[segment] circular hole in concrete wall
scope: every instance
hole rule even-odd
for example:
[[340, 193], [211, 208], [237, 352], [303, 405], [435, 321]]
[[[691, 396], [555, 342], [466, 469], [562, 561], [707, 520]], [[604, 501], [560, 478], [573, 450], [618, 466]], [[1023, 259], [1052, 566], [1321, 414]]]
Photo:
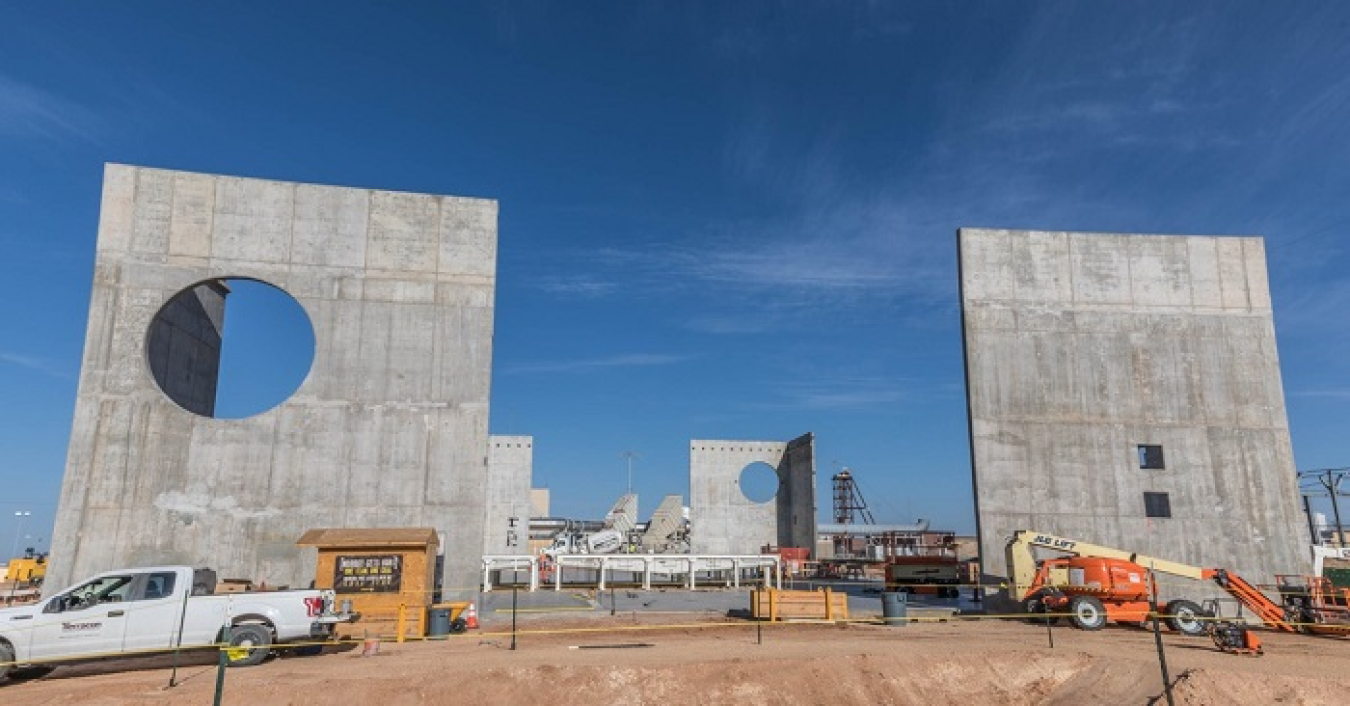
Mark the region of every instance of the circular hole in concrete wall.
[[300, 303], [278, 287], [254, 279], [223, 278], [199, 283], [173, 296], [152, 319], [147, 340], [147, 360], [153, 378], [163, 393], [185, 410], [202, 416], [225, 419], [240, 419], [268, 411], [288, 399], [306, 379], [314, 358], [315, 338], [312, 324]]
[[756, 462], [748, 465], [741, 472], [739, 482], [741, 492], [748, 500], [758, 503], [768, 502], [775, 497], [779, 489], [780, 480], [777, 471], [769, 464], [762, 462]]

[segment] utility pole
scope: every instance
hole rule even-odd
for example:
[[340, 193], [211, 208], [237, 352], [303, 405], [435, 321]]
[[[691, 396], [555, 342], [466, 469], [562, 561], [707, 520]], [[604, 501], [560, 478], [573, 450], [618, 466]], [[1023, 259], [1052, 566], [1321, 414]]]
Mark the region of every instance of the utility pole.
[[1343, 476], [1335, 475], [1336, 471], [1328, 470], [1319, 480], [1327, 490], [1331, 498], [1332, 505], [1337, 532], [1336, 537], [1336, 546], [1341, 547], [1345, 546], [1345, 541], [1344, 528], [1342, 524], [1337, 495], [1339, 486]]
[[23, 524], [26, 518], [31, 516], [31, 511], [17, 511], [14, 513], [17, 520], [16, 527], [16, 531], [13, 546], [10, 557], [11, 558], [17, 555], [17, 551], [22, 531]]
[[639, 456], [636, 452], [630, 451], [625, 451], [620, 455], [625, 458], [627, 462], [627, 494], [632, 495], [632, 475], [633, 459]]

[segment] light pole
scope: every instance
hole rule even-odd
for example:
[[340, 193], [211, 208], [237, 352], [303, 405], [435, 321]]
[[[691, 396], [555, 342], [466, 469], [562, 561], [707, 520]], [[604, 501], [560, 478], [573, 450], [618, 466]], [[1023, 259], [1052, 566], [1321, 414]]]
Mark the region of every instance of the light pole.
[[31, 516], [31, 511], [15, 511], [16, 523], [16, 531], [12, 550], [9, 558], [14, 558], [17, 554], [18, 545], [21, 537], [23, 524], [26, 518]]
[[632, 467], [633, 459], [639, 455], [635, 452], [631, 451], [626, 451], [621, 454], [627, 461], [627, 494], [632, 495]]

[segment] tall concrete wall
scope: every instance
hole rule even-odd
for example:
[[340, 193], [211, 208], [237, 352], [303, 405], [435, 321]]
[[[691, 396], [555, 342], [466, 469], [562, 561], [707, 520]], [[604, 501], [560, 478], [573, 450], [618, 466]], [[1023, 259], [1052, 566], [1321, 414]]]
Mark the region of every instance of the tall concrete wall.
[[[691, 551], [696, 554], [757, 554], [764, 545], [814, 548], [816, 527], [814, 437], [809, 433], [790, 442], [694, 440], [690, 442], [691, 528]], [[764, 462], [775, 469], [779, 479], [779, 488], [774, 498], [760, 504], [751, 500], [740, 489], [740, 475], [749, 464]]]
[[[959, 240], [970, 427], [980, 546], [986, 574], [1005, 575], [1004, 542], [1014, 529], [1029, 528], [1189, 563], [1232, 568], [1258, 582], [1305, 569], [1308, 560], [1278, 360], [1262, 240], [1255, 238], [1154, 236], [962, 229]], [[1144, 493], [1167, 493], [1172, 517], [1146, 517]], [[1163, 446], [1163, 469], [1141, 469], [1140, 445]]]
[[533, 437], [493, 435], [489, 437], [489, 467], [486, 509], [487, 519], [485, 530], [484, 553], [499, 555], [528, 553], [529, 528], [532, 500]]
[[[217, 567], [225, 576], [246, 576], [275, 585], [307, 585], [314, 575], [313, 557], [293, 545], [305, 530], [318, 527], [435, 527], [444, 537], [446, 587], [475, 585], [483, 548], [488, 460], [487, 432], [496, 262], [496, 201], [301, 184], [108, 165], [105, 176], [88, 330], [67, 466], [53, 540], [49, 586], [59, 587], [75, 576], [123, 565], [177, 563]], [[299, 301], [313, 324], [317, 346], [309, 375], [291, 398], [265, 413], [239, 420], [219, 420], [189, 412], [168, 399], [154, 383], [147, 361], [147, 326], [170, 298], [203, 282], [232, 277], [253, 278], [275, 285]]]

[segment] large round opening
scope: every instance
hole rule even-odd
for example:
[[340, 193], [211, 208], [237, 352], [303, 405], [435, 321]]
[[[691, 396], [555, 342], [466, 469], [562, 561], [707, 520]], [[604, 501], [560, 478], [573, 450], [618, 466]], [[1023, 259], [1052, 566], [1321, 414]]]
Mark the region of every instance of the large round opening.
[[757, 462], [747, 465], [742, 471], [738, 482], [742, 494], [749, 500], [756, 503], [764, 503], [770, 501], [776, 496], [779, 489], [780, 480], [777, 471], [769, 464], [762, 462]]
[[151, 375], [163, 393], [186, 411], [210, 418], [239, 419], [259, 414], [280, 405], [298, 389], [308, 374], [314, 357], [315, 339], [312, 324], [300, 303], [278, 287], [255, 279], [225, 278], [201, 282], [173, 296], [153, 318], [148, 332], [147, 355]]

